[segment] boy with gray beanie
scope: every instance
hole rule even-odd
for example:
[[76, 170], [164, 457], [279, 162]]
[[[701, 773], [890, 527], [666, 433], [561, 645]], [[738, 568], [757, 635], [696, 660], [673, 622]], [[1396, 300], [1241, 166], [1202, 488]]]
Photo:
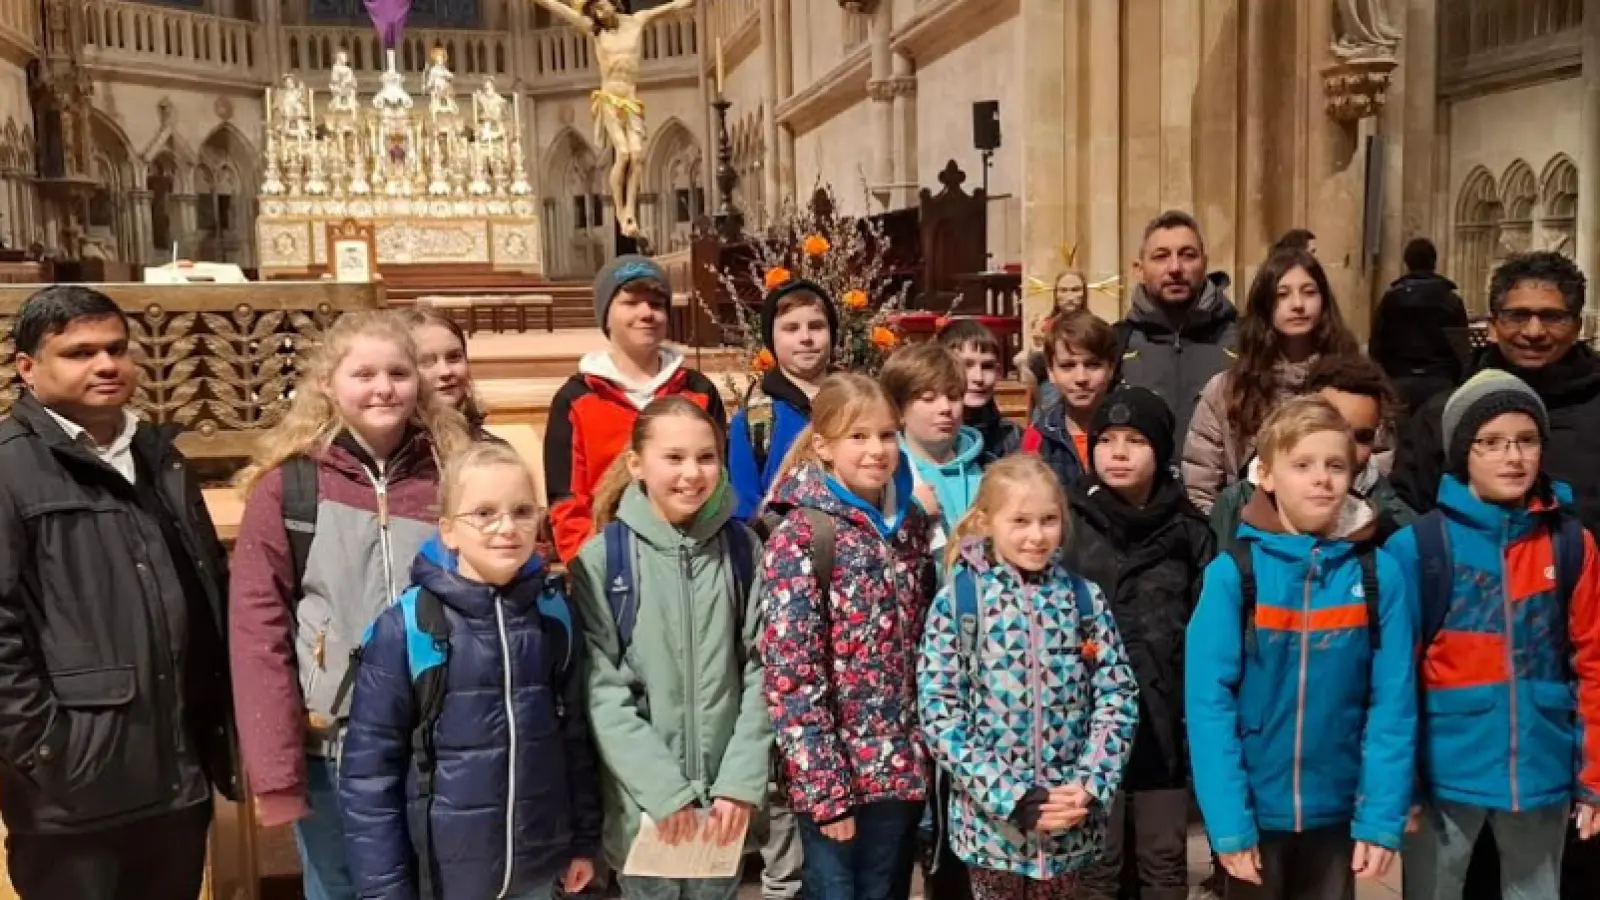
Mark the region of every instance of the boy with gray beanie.
[[1524, 382], [1504, 371], [1485, 368], [1449, 396], [1441, 417], [1446, 466], [1436, 510], [1396, 535], [1385, 547], [1418, 581], [1422, 649], [1418, 796], [1404, 850], [1405, 895], [1411, 900], [1462, 898], [1474, 844], [1485, 827], [1496, 837], [1506, 896], [1557, 897], [1568, 817], [1576, 807], [1578, 838], [1588, 840], [1600, 827], [1600, 576], [1594, 542], [1576, 518], [1569, 488], [1544, 474], [1541, 458], [1551, 430], [1544, 401]]

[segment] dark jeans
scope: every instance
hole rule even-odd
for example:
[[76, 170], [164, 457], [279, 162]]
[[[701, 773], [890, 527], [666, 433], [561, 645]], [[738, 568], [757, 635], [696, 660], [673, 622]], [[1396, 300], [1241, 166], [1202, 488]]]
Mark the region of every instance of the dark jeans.
[[197, 897], [201, 888], [212, 809], [209, 803], [186, 810], [165, 814], [120, 827], [73, 835], [40, 835], [10, 834], [7, 839], [7, 855], [12, 883], [22, 900], [168, 900]]
[[[1575, 828], [1569, 826], [1563, 858], [1560, 890], [1562, 900], [1593, 900], [1594, 885], [1600, 884], [1600, 840], [1578, 841]], [[1501, 900], [1500, 861], [1496, 842], [1491, 829], [1484, 829], [1477, 840], [1469, 867], [1463, 900]]]
[[1224, 900], [1355, 900], [1355, 880], [1352, 868], [1353, 842], [1348, 824], [1299, 833], [1269, 832], [1261, 834], [1260, 845], [1262, 884], [1257, 885], [1230, 878], [1225, 879]]
[[1188, 790], [1178, 789], [1118, 793], [1111, 807], [1105, 846], [1101, 858], [1082, 872], [1079, 879], [1078, 896], [1084, 900], [1117, 900], [1125, 883], [1133, 887], [1131, 895], [1144, 900], [1184, 900], [1188, 893], [1187, 850]]
[[804, 856], [803, 870], [804, 896], [810, 900], [893, 900], [901, 870], [904, 866], [910, 833], [916, 826], [923, 808], [920, 802], [884, 801], [855, 808], [853, 812], [856, 831], [854, 840], [838, 843], [823, 835], [821, 828], [809, 815], [797, 815]]

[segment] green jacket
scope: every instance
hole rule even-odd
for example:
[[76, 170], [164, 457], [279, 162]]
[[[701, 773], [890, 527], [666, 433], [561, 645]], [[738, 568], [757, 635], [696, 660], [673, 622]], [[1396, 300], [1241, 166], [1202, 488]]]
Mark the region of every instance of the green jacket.
[[[1253, 495], [1256, 485], [1251, 478], [1229, 485], [1216, 497], [1209, 520], [1217, 541], [1217, 554], [1229, 553], [1237, 544], [1237, 534], [1243, 509]], [[1358, 495], [1373, 506], [1377, 514], [1378, 543], [1386, 541], [1388, 536], [1415, 521], [1419, 517], [1399, 496], [1386, 476], [1379, 475], [1365, 496]]]
[[691, 802], [708, 807], [718, 797], [760, 806], [766, 799], [773, 734], [762, 694], [763, 666], [755, 645], [762, 628], [755, 589], [744, 599], [743, 634], [736, 634], [738, 618], [727, 594], [733, 581], [719, 533], [733, 512], [732, 492], [719, 491], [695, 523], [683, 532], [660, 519], [637, 484], [624, 493], [618, 516], [635, 534], [639, 607], [631, 645], [621, 653], [617, 627], [607, 602], [604, 537], [597, 535], [586, 542], [570, 566], [569, 583], [586, 632], [590, 720], [601, 759], [606, 851], [612, 866], [621, 868], [636, 834], [642, 812], [659, 822]]

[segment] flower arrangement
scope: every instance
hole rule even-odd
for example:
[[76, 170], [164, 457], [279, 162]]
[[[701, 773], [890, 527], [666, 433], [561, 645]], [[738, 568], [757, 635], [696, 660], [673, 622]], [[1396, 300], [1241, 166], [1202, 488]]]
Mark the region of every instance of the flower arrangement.
[[[892, 277], [888, 260], [890, 241], [881, 224], [869, 219], [835, 215], [827, 211], [838, 208], [831, 188], [821, 190], [822, 199], [805, 208], [788, 201], [768, 225], [747, 236], [753, 255], [745, 268], [717, 273], [723, 294], [743, 300], [734, 305], [735, 322], [722, 322], [713, 304], [701, 297], [697, 300], [728, 334], [739, 334], [748, 372], [759, 375], [777, 364], [762, 342], [760, 293], [770, 292], [796, 279], [810, 280], [824, 288], [837, 304], [839, 321], [833, 360], [836, 368], [875, 375], [890, 352], [900, 344], [902, 338], [893, 325], [893, 315], [903, 308], [910, 282]], [[730, 384], [737, 385], [737, 378], [730, 375]]]

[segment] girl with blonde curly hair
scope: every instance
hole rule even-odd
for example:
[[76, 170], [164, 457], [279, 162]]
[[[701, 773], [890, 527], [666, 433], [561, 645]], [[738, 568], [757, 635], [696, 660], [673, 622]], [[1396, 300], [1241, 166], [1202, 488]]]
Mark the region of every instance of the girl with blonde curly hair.
[[241, 751], [261, 821], [267, 825], [294, 823], [308, 898], [352, 897], [339, 820], [336, 767], [353, 681], [353, 655], [372, 620], [408, 586], [411, 562], [436, 526], [440, 463], [470, 443], [463, 417], [432, 392], [421, 374], [410, 326], [393, 312], [371, 311], [343, 315], [312, 354], [282, 420], [265, 435], [237, 483], [246, 500], [234, 554], [230, 590], [230, 646]]

